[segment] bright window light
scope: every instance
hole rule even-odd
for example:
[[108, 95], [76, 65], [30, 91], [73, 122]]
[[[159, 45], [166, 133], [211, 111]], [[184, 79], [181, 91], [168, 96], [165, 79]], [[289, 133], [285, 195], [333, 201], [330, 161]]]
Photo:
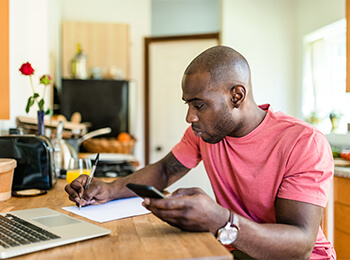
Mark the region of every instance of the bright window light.
[[304, 37], [304, 60], [302, 104], [302, 112], [306, 120], [313, 124], [326, 134], [331, 133], [347, 133], [347, 123], [350, 122], [350, 94], [346, 92], [346, 21], [343, 19], [339, 21], [322, 28]]

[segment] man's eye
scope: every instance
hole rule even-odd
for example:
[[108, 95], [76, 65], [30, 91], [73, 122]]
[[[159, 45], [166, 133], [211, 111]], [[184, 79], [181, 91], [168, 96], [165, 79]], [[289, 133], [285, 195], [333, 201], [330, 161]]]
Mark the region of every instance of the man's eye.
[[199, 109], [203, 107], [203, 104], [197, 104], [199, 105], [195, 105], [193, 106], [197, 109]]

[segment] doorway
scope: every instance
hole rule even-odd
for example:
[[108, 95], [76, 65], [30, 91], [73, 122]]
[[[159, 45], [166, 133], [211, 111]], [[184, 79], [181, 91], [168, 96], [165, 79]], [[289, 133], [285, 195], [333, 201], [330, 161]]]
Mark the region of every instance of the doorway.
[[[171, 150], [174, 145], [180, 141], [188, 125], [185, 120], [187, 111], [187, 107], [182, 100], [181, 82], [183, 73], [188, 64], [199, 54], [208, 48], [219, 44], [219, 33], [211, 34], [189, 35], [184, 36], [158, 37], [145, 38], [145, 143], [145, 164], [153, 163], [164, 157]], [[181, 187], [192, 186], [195, 184], [208, 192], [206, 193], [212, 193], [210, 184], [202, 163], [183, 178], [173, 187], [181, 185]]]

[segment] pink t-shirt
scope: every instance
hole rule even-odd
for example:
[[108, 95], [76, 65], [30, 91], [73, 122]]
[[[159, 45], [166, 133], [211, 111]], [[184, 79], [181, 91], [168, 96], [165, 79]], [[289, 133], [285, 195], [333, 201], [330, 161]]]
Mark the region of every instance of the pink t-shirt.
[[[200, 137], [196, 137], [189, 126], [182, 139], [172, 150], [175, 157], [187, 168], [194, 168], [202, 159], [218, 203], [223, 206], [230, 209], [243, 216], [258, 223], [276, 223], [275, 214], [275, 201], [276, 197], [304, 202], [325, 207], [328, 200], [328, 194], [333, 174], [334, 165], [330, 146], [324, 135], [317, 129], [302, 121], [279, 112], [273, 112], [268, 105], [262, 105], [262, 109], [267, 110], [267, 115], [261, 124], [246, 136], [238, 138], [228, 136], [218, 143], [214, 144], [205, 143]], [[320, 227], [316, 243], [310, 259], [330, 259], [335, 256], [334, 249], [325, 237]]]

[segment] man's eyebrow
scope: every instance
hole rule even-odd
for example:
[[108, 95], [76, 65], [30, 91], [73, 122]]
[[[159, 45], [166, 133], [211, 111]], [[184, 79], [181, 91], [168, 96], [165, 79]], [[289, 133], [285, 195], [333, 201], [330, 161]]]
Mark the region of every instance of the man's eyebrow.
[[181, 99], [187, 103], [194, 102], [192, 101], [202, 100], [199, 98], [194, 98], [187, 100], [186, 100], [183, 98]]

